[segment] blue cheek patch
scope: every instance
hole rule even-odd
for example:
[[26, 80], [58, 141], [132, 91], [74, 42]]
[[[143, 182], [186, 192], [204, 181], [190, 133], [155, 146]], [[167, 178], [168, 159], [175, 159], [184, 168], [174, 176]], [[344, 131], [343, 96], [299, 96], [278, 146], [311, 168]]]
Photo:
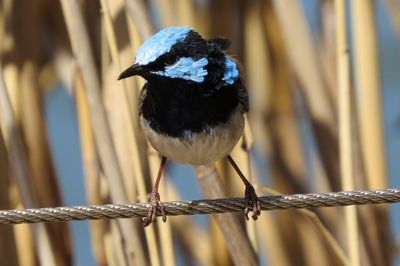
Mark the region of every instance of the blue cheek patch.
[[225, 70], [223, 79], [225, 83], [230, 85], [234, 83], [239, 77], [239, 71], [238, 71], [236, 63], [232, 60], [228, 58], [226, 58], [225, 61]]
[[153, 72], [153, 74], [156, 74], [172, 78], [179, 78], [193, 81], [199, 83], [203, 82], [208, 73], [205, 68], [208, 64], [208, 58], [202, 58], [196, 61], [191, 58], [187, 57], [181, 57], [175, 64], [170, 66], [166, 66], [164, 70], [160, 71]]
[[146, 65], [157, 60], [158, 57], [169, 52], [174, 45], [185, 38], [192, 29], [188, 27], [170, 27], [160, 31], [145, 41], [139, 49], [138, 49], [135, 61], [140, 65]]

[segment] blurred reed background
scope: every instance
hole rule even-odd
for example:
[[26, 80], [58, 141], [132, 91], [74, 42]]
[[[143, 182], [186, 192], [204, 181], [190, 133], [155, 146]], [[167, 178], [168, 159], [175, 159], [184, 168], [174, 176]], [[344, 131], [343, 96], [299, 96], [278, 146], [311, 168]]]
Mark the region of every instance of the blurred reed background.
[[[395, 0], [308, 1], [172, 0], [81, 0], [2, 0], [0, 6], [1, 71], [0, 88], [0, 209], [120, 202], [146, 202], [159, 164], [159, 156], [145, 141], [137, 120], [137, 98], [144, 81], [139, 77], [117, 82], [117, 75], [133, 62], [135, 52], [143, 41], [157, 30], [172, 25], [191, 26], [205, 37], [225, 36], [232, 40], [231, 54], [242, 63], [242, 71], [250, 95], [251, 107], [244, 136], [233, 153], [240, 167], [257, 186], [258, 194], [321, 192], [360, 189], [375, 189], [398, 186], [399, 130], [399, 45], [394, 36], [400, 37], [400, 2]], [[263, 212], [258, 221], [245, 222], [241, 215], [220, 215], [214, 220], [207, 217], [169, 217], [167, 223], [158, 222], [145, 230], [138, 219], [92, 221], [87, 228], [84, 222], [7, 226], [0, 226], [0, 265], [228, 265], [235, 264], [290, 265], [393, 265], [399, 250], [399, 208], [384, 206], [357, 207]], [[207, 182], [222, 181], [215, 187], [223, 187], [227, 196], [242, 196], [243, 186], [233, 170], [225, 161], [217, 162], [217, 173], [212, 167], [196, 169], [201, 186], [195, 180], [194, 172], [190, 167], [171, 164], [160, 193], [163, 200], [194, 199], [208, 196], [218, 197]], [[237, 233], [228, 230], [232, 224]], [[84, 181], [80, 178], [83, 165]]]

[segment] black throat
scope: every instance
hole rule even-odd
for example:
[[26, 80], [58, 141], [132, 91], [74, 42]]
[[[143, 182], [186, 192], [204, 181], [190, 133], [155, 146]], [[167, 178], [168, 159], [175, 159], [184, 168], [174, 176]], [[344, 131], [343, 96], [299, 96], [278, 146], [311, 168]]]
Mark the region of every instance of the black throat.
[[232, 113], [239, 104], [239, 99], [237, 86], [237, 82], [232, 85], [223, 86], [217, 90], [211, 88], [212, 84], [199, 84], [178, 79], [155, 78], [151, 78], [142, 90], [139, 105], [141, 114], [145, 120], [154, 131], [173, 137], [184, 137], [187, 133], [196, 132], [205, 132], [211, 128], [227, 121]]

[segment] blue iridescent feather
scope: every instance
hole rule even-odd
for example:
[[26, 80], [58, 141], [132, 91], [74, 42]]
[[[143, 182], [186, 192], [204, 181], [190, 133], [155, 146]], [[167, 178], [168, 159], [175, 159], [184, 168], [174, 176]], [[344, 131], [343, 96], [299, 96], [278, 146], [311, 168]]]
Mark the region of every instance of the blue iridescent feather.
[[225, 69], [224, 76], [223, 80], [226, 81], [224, 82], [230, 85], [234, 83], [239, 77], [239, 72], [237, 68], [237, 64], [232, 60], [227, 57], [226, 56], [225, 63]]
[[165, 69], [161, 71], [154, 72], [152, 73], [172, 78], [179, 78], [193, 81], [199, 83], [203, 82], [205, 77], [208, 73], [205, 68], [208, 63], [208, 58], [202, 58], [196, 61], [189, 57], [182, 57], [173, 65], [165, 67]]
[[140, 65], [146, 65], [157, 60], [157, 58], [164, 54], [168, 53], [175, 44], [183, 40], [188, 34], [192, 29], [188, 27], [171, 27], [160, 31], [154, 35], [150, 38], [146, 40], [138, 50], [136, 56], [136, 63]]

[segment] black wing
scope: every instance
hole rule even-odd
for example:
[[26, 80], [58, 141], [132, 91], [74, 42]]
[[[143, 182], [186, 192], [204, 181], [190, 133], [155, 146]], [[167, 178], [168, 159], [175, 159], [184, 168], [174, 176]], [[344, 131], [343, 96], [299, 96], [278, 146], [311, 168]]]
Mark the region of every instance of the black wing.
[[239, 98], [240, 109], [242, 113], [249, 112], [249, 100], [248, 93], [246, 89], [241, 80], [238, 80], [237, 83], [238, 96]]
[[146, 82], [140, 91], [139, 95], [138, 104], [139, 114], [142, 114], [143, 110], [142, 111], [143, 106], [143, 102], [146, 96], [147, 92], [147, 86], [148, 86], [147, 82]]

